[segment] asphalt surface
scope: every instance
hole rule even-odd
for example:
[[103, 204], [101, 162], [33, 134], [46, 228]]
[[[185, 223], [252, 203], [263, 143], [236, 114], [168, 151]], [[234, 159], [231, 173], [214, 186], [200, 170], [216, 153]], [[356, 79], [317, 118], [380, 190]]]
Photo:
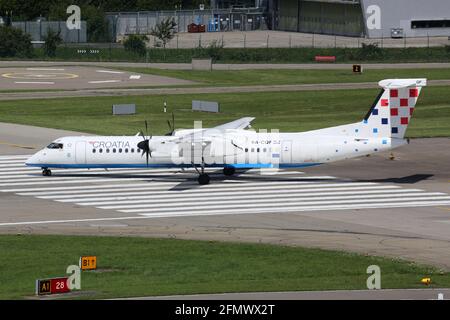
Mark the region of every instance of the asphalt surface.
[[195, 83], [191, 81], [162, 76], [143, 74], [97, 67], [98, 68], [78, 66], [56, 66], [51, 67], [9, 67], [0, 69], [0, 86], [1, 90], [66, 90], [89, 89], [127, 87], [189, 85]]
[[[7, 123], [0, 122], [0, 155], [16, 155], [33, 153], [49, 144], [52, 141], [59, 137], [66, 136], [80, 135], [80, 133], [71, 131], [46, 128]], [[82, 135], [88, 135], [90, 134], [84, 133]]]
[[[369, 82], [365, 83], [340, 83], [318, 84], [284, 85], [264, 85], [242, 86], [214, 87], [191, 87], [169, 88], [141, 88], [143, 89], [131, 88], [97, 89], [85, 89], [70, 91], [21, 92], [9, 92], [0, 94], [0, 100], [44, 99], [59, 98], [64, 98], [108, 96], [123, 96], [146, 95], [202, 94], [219, 93], [234, 93], [257, 92], [273, 92], [308, 91], [313, 90], [317, 91], [326, 90], [348, 90], [374, 88], [378, 88], [378, 82]], [[430, 80], [427, 85], [430, 86], [450, 86], [450, 80]]]
[[[30, 62], [26, 61], [5, 63], [0, 61], [0, 88], [8, 92], [2, 92], [0, 100], [41, 99], [58, 98], [106, 96], [160, 95], [253, 92], [324, 90], [337, 90], [374, 88], [378, 87], [377, 82], [357, 83], [303, 84], [293, 85], [263, 85], [241, 86], [211, 87], [188, 87], [197, 83], [187, 80], [107, 69], [111, 67], [144, 67], [178, 69], [191, 69], [191, 64], [154, 64], [132, 63], [75, 63], [79, 66], [71, 66], [72, 62]], [[218, 64], [213, 67], [218, 70], [273, 69], [278, 68], [301, 69], [352, 69], [350, 64], [285, 64], [281, 65], [273, 64]], [[442, 63], [430, 64], [401, 64], [397, 65], [381, 64], [372, 64], [364, 65], [365, 69], [395, 68], [449, 68], [450, 64]], [[450, 80], [430, 80], [428, 86], [450, 86]]]
[[268, 292], [246, 293], [203, 294], [195, 295], [159, 296], [155, 297], [142, 297], [130, 298], [130, 300], [221, 300], [236, 300], [240, 301], [245, 300], [446, 300], [450, 299], [450, 289], [394, 289], [372, 290], [347, 290], [325, 291], [311, 291], [289, 292]]
[[[125, 235], [283, 244], [352, 251], [367, 254], [381, 255], [416, 261], [450, 270], [450, 206], [447, 202], [450, 191], [450, 139], [415, 139], [408, 145], [394, 152], [395, 160], [389, 160], [389, 153], [307, 169], [304, 173], [296, 171], [273, 175], [261, 175], [257, 172], [249, 172], [226, 180], [219, 172], [212, 175], [212, 184], [201, 188], [196, 183], [196, 174], [192, 172], [151, 171], [145, 172], [56, 172], [51, 178], [43, 178], [38, 171], [23, 167], [24, 156], [19, 153], [31, 154], [30, 150], [1, 143], [0, 198], [2, 209], [0, 215], [0, 233], [84, 234]], [[29, 134], [36, 134], [32, 145], [37, 148], [44, 146], [58, 134], [54, 131], [21, 126], [16, 128], [23, 138], [15, 137], [14, 144], [27, 144]], [[305, 197], [317, 197], [332, 196], [327, 203], [302, 203]], [[8, 127], [2, 132], [9, 132], [12, 140], [14, 128]], [[262, 190], [268, 197], [267, 202], [261, 201]], [[150, 196], [156, 202], [152, 205], [147, 202]], [[404, 194], [418, 192], [420, 196]], [[68, 133], [60, 132], [59, 137]]]

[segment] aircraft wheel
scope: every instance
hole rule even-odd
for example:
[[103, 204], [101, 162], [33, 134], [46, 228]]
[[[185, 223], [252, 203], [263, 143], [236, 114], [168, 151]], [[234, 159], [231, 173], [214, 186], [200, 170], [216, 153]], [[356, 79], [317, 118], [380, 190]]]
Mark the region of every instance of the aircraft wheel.
[[45, 167], [42, 171], [42, 175], [45, 176], [51, 176], [52, 174], [51, 170], [46, 168]]
[[209, 184], [210, 180], [210, 178], [208, 174], [202, 173], [204, 174], [200, 174], [198, 178], [198, 183], [201, 185], [205, 185]]
[[229, 176], [231, 176], [235, 174], [235, 168], [233, 167], [224, 167], [223, 171], [224, 175]]

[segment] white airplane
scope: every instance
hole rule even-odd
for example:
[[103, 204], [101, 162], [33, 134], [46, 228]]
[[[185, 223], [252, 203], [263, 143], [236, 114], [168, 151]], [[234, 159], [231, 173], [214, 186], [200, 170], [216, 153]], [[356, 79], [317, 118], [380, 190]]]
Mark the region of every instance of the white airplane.
[[140, 133], [135, 136], [80, 136], [62, 137], [52, 142], [44, 149], [31, 156], [26, 162], [27, 166], [41, 167], [44, 176], [51, 176], [50, 168], [155, 168], [194, 167], [198, 173], [198, 184], [208, 184], [210, 179], [204, 167], [221, 167], [225, 175], [233, 175], [236, 169], [265, 168], [300, 168], [363, 156], [388, 150], [407, 144], [408, 140], [403, 138], [421, 90], [427, 83], [427, 79], [389, 79], [378, 82], [382, 89], [368, 112], [362, 121], [355, 123], [305, 132], [286, 133], [246, 130], [254, 118], [246, 117], [212, 128], [201, 128], [174, 130], [174, 122], [170, 123], [171, 133], [165, 136], [153, 136]]

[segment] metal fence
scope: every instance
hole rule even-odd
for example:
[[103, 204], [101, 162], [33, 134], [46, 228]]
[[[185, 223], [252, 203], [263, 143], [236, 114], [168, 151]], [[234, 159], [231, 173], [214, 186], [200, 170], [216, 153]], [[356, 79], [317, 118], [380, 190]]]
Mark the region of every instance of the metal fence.
[[188, 32], [188, 25], [193, 23], [205, 25], [208, 32], [231, 31], [267, 30], [265, 19], [261, 11], [250, 9], [233, 10], [225, 9], [215, 9], [213, 10], [186, 10], [164, 11], [107, 13], [107, 17], [112, 38], [117, 39], [130, 34], [149, 34], [154, 27], [163, 19], [173, 18], [177, 24], [176, 29], [178, 33]]
[[13, 22], [12, 26], [20, 29], [26, 33], [30, 34], [33, 41], [42, 41], [47, 34], [48, 30], [52, 30], [56, 32], [60, 32], [61, 37], [63, 42], [68, 43], [83, 43], [87, 42], [86, 21], [81, 21], [81, 28], [79, 29], [69, 30], [66, 25], [66, 21], [43, 21], [39, 22], [33, 21], [25, 21], [21, 22]]
[[[374, 44], [381, 48], [398, 48], [421, 47], [437, 47], [450, 46], [450, 40], [446, 37], [431, 37], [409, 38], [393, 39], [389, 37], [373, 39], [364, 38], [302, 33], [295, 32], [275, 31], [263, 30], [265, 31], [229, 32], [180, 33], [179, 32], [166, 46], [166, 48], [180, 49], [185, 48], [197, 48], [201, 47], [205, 48], [214, 45], [218, 45], [227, 48], [300, 48], [304, 47], [311, 48], [360, 48], [364, 45]], [[148, 47], [158, 47], [156, 38], [149, 36]]]

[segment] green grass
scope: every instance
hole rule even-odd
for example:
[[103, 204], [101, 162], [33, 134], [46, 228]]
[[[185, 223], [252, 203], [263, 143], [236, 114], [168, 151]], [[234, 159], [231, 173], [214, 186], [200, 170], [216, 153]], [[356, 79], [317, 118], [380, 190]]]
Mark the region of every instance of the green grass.
[[0, 240], [0, 251], [2, 255], [0, 266], [0, 299], [10, 298], [18, 299], [34, 295], [35, 279], [63, 276], [68, 265], [77, 264], [81, 255], [98, 255], [98, 271], [83, 272], [81, 279], [82, 290], [91, 293], [83, 298], [104, 298], [155, 295], [233, 292], [310, 290], [365, 289], [367, 277], [366, 270], [369, 265], [378, 265], [381, 269], [383, 288], [418, 288], [422, 277], [431, 276], [434, 287], [450, 287], [450, 274], [432, 268], [403, 261], [340, 252], [270, 245], [222, 243], [216, 242], [119, 237], [43, 236], [15, 235], [1, 235]]
[[[401, 69], [365, 70], [363, 74], [353, 74], [352, 69], [344, 70], [305, 70], [283, 69], [242, 70], [224, 71], [220, 70], [206, 71], [180, 70], [171, 70], [147, 68], [123, 67], [115, 67], [114, 69], [122, 70], [139, 73], [178, 78], [192, 81], [196, 84], [169, 86], [172, 87], [194, 87], [217, 86], [240, 86], [263, 85], [282, 85], [305, 84], [334, 83], [348, 83], [377, 82], [381, 79], [394, 78], [426, 78], [429, 80], [435, 80], [450, 79], [450, 68], [434, 69]], [[11, 89], [7, 90], [0, 90], [0, 93], [28, 92], [47, 91], [55, 91], [55, 89], [47, 89], [43, 90], [35, 89]], [[168, 86], [148, 86], [148, 88], [164, 88]], [[76, 89], [56, 90], [59, 91], [67, 91]], [[132, 88], [146, 88], [140, 86]]]
[[[164, 99], [167, 101], [169, 112], [174, 110], [177, 128], [193, 128], [193, 120], [203, 120], [203, 127], [210, 127], [245, 116], [257, 117], [252, 126], [257, 129], [264, 128], [290, 132], [309, 130], [360, 121], [366, 113], [378, 93], [378, 89], [366, 89], [364, 90], [344, 90], [289, 92], [238, 93], [228, 94], [193, 94], [165, 96], [161, 95], [117, 97], [94, 97], [36, 100], [0, 101], [0, 122], [9, 122], [108, 135], [133, 135], [142, 130], [145, 118], [149, 121], [151, 131], [154, 135], [167, 133], [167, 122], [171, 114], [162, 112]], [[423, 137], [450, 136], [450, 87], [428, 87], [423, 90], [418, 102], [416, 111], [407, 132], [407, 137]], [[191, 103], [194, 99], [218, 101], [222, 112], [218, 114], [191, 112]], [[130, 116], [111, 116], [111, 105], [115, 103], [136, 103], [138, 114]]]
[[302, 84], [331, 83], [346, 83], [377, 82], [382, 79], [395, 78], [425, 78], [432, 80], [450, 79], [450, 68], [436, 69], [391, 69], [375, 70], [377, 69], [365, 70], [362, 75], [353, 74], [352, 70], [297, 70], [293, 69], [255, 70], [242, 70], [224, 71], [220, 70], [206, 71], [178, 70], [169, 70], [146, 68], [120, 68], [114, 68], [134, 72], [179, 78], [198, 82], [203, 85], [214, 86], [235, 86], [258, 85], [279, 85]]

